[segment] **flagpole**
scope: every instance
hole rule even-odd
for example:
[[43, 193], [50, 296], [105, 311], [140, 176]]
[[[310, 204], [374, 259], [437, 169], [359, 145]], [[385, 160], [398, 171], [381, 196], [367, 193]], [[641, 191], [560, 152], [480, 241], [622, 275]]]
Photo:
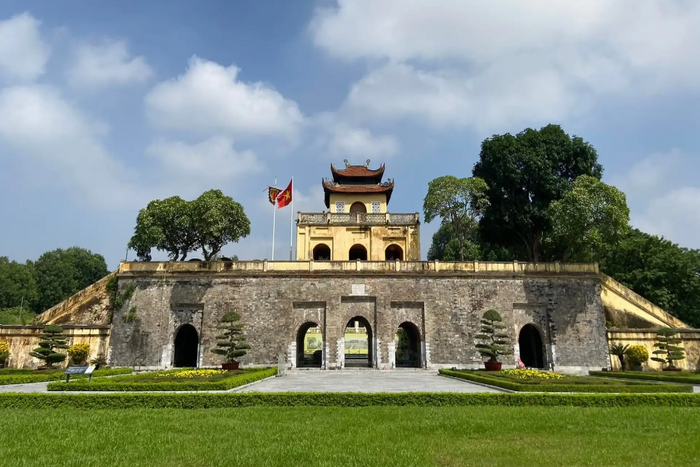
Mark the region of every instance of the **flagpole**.
[[[277, 202], [277, 198], [275, 195], [275, 198], [273, 206], [273, 216], [272, 237], [272, 242], [271, 261], [274, 261], [275, 239], [275, 226], [276, 220]], [[277, 185], [277, 177], [275, 177], [275, 181], [273, 186], [276, 187]]]
[[291, 199], [290, 222], [290, 261], [294, 260], [293, 259], [293, 225], [294, 209], [293, 180], [293, 176], [290, 183], [291, 189]]

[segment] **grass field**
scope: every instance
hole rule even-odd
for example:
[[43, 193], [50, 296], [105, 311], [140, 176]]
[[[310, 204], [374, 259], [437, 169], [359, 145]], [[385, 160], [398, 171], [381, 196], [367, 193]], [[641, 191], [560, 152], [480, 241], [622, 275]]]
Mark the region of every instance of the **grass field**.
[[305, 466], [528, 466], [695, 466], [700, 455], [700, 445], [696, 438], [700, 428], [700, 409], [664, 408], [628, 408], [608, 409], [553, 407], [478, 407], [442, 408], [408, 407], [334, 408], [307, 407], [188, 410], [167, 409], [149, 410], [1, 410], [2, 428], [0, 432], [0, 466], [14, 467], [59, 465], [80, 467], [101, 466]]

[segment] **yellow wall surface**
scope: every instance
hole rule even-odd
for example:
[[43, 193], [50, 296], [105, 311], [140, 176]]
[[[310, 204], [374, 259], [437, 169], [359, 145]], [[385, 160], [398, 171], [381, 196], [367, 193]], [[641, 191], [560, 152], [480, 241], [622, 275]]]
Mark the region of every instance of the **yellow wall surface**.
[[387, 209], [386, 194], [382, 193], [368, 194], [340, 194], [332, 193], [330, 196], [330, 212], [336, 213], [335, 206], [336, 201], [345, 201], [345, 213], [349, 213], [351, 205], [356, 202], [360, 202], [365, 204], [366, 210], [367, 213], [371, 213], [371, 203], [374, 201], [381, 201], [381, 213], [386, 213]]
[[313, 259], [313, 248], [319, 244], [326, 244], [331, 250], [331, 261], [349, 261], [349, 252], [351, 247], [358, 244], [364, 246], [368, 253], [368, 261], [385, 261], [385, 249], [390, 245], [395, 244], [401, 247], [404, 253], [404, 261], [417, 261], [421, 260], [420, 251], [420, 239], [419, 226], [388, 225], [366, 226], [344, 226], [340, 225], [318, 226], [300, 225], [297, 229], [297, 260], [304, 261]]

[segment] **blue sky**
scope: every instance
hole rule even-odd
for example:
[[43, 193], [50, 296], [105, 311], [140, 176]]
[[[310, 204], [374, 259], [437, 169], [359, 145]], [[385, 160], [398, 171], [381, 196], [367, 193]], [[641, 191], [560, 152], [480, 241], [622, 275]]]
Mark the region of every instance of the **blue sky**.
[[[77, 0], [60, 2], [6, 0], [0, 3], [0, 254], [20, 261], [37, 258], [45, 250], [78, 245], [103, 254], [113, 269], [123, 257], [138, 211], [152, 199], [178, 195], [191, 200], [207, 189], [218, 188], [243, 204], [252, 224], [251, 237], [226, 247], [222, 253], [246, 259], [270, 257], [272, 211], [263, 191], [277, 176], [281, 187], [295, 176], [295, 210], [323, 210], [321, 179], [329, 175], [329, 163], [386, 163], [386, 174], [397, 182], [389, 210], [396, 212], [420, 212], [428, 181], [442, 175], [469, 176], [484, 137], [554, 123], [594, 144], [605, 168], [604, 180], [627, 192], [633, 225], [689, 247], [700, 248], [700, 137], [700, 3], [688, 0], [488, 1], [441, 0], [329, 1], [86, 2]], [[279, 210], [275, 257], [286, 258], [289, 246], [289, 209]], [[422, 247], [424, 256], [437, 225], [422, 226]]]

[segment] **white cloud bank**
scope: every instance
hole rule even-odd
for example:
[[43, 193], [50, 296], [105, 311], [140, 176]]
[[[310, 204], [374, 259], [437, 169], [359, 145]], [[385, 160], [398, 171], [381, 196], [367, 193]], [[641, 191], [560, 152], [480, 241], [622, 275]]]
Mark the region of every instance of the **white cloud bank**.
[[129, 54], [126, 42], [121, 40], [106, 40], [98, 44], [81, 43], [74, 49], [74, 63], [66, 72], [69, 83], [74, 87], [92, 89], [110, 86], [121, 86], [146, 82], [154, 75], [144, 56], [133, 57]]
[[28, 13], [24, 13], [0, 22], [0, 77], [7, 81], [30, 81], [36, 79], [44, 73], [50, 52], [49, 46], [43, 42], [39, 29], [41, 23]]

